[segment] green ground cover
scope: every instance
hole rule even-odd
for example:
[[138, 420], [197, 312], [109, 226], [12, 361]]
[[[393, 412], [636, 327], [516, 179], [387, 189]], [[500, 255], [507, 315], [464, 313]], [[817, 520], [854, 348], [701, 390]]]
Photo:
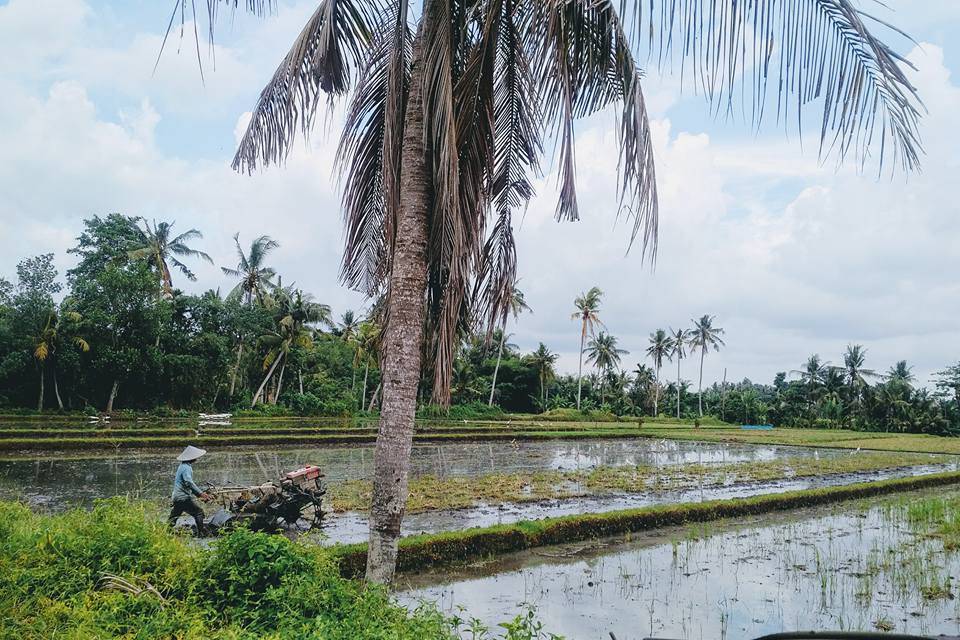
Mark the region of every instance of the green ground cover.
[[[587, 470], [489, 474], [477, 477], [450, 477], [422, 476], [411, 479], [407, 509], [409, 513], [470, 507], [480, 504], [520, 503], [576, 497], [682, 489], [703, 486], [713, 486], [737, 482], [769, 482], [786, 479], [864, 472], [940, 463], [948, 460], [926, 454], [863, 452], [856, 455], [843, 455], [818, 459], [807, 456], [794, 456], [770, 461], [711, 464], [692, 463], [668, 467], [649, 465], [611, 467], [603, 466]], [[356, 480], [336, 484], [329, 489], [328, 496], [334, 511], [361, 511], [369, 508], [373, 489], [369, 481]]]
[[[476, 624], [447, 618], [428, 606], [411, 612], [393, 603], [383, 590], [341, 577], [336, 557], [323, 548], [241, 529], [220, 538], [206, 549], [171, 533], [145, 505], [116, 498], [99, 503], [92, 511], [77, 510], [56, 516], [36, 514], [18, 503], [0, 502], [0, 637], [27, 640], [57, 638], [83, 639], [113, 637], [145, 639], [200, 639], [445, 640], [459, 637], [460, 626], [477, 628]], [[535, 620], [519, 615], [511, 631], [503, 629], [481, 637], [532, 640]]]

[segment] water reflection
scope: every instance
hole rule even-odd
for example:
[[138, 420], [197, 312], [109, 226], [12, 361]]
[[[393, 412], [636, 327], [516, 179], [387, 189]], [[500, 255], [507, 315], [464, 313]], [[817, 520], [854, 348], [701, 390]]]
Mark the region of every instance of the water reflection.
[[[413, 475], [474, 476], [498, 472], [589, 469], [601, 465], [675, 465], [692, 462], [715, 464], [748, 461], [765, 461], [788, 455], [837, 455], [835, 451], [766, 446], [643, 439], [590, 440], [456, 442], [416, 444], [413, 449], [412, 468]], [[176, 465], [174, 451], [138, 451], [124, 450], [112, 455], [37, 456], [0, 461], [0, 498], [17, 497], [44, 508], [61, 509], [75, 505], [88, 505], [96, 498], [128, 494], [145, 498], [166, 497]], [[316, 447], [239, 447], [212, 450], [197, 467], [197, 478], [215, 484], [251, 484], [274, 478], [282, 470], [289, 470], [306, 463], [322, 465], [330, 483], [371, 477], [374, 446], [353, 444]]]
[[874, 630], [890, 626], [900, 632], [935, 634], [960, 632], [960, 601], [947, 594], [931, 598], [927, 584], [947, 585], [960, 574], [960, 554], [944, 552], [942, 543], [908, 533], [899, 510], [881, 507], [838, 508], [832, 515], [776, 518], [720, 527], [719, 532], [696, 540], [679, 530], [629, 543], [573, 544], [509, 556], [492, 564], [455, 573], [445, 572], [427, 573], [409, 580], [398, 598], [409, 605], [424, 600], [435, 602], [446, 612], [481, 619], [491, 625], [514, 616], [523, 602], [533, 604], [548, 630], [572, 638], [603, 638], [611, 632], [620, 640], [650, 636], [693, 638], [747, 638], [789, 629]]

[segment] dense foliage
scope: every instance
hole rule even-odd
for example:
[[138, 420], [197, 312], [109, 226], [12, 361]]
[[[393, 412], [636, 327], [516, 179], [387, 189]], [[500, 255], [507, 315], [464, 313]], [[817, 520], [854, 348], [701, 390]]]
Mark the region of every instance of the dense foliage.
[[[246, 249], [236, 237], [237, 265], [222, 268], [237, 284], [226, 297], [215, 291], [190, 296], [177, 289], [170, 268], [191, 279], [195, 276], [181, 260], [210, 258], [188, 244], [202, 237], [193, 229], [176, 236], [169, 223], [147, 224], [136, 218], [113, 214], [89, 219], [71, 252], [78, 264], [67, 272], [65, 291], [48, 253], [19, 263], [16, 284], [0, 279], [0, 406], [10, 410], [55, 408], [76, 411], [140, 410], [160, 413], [181, 410], [252, 412], [261, 414], [343, 415], [376, 409], [379, 396], [379, 327], [348, 310], [335, 322], [331, 309], [297, 288], [284, 287], [268, 260], [278, 244], [267, 236], [256, 237]], [[464, 419], [495, 418], [502, 414], [581, 409], [615, 416], [672, 416], [683, 419], [717, 418], [730, 422], [945, 434], [960, 432], [960, 362], [938, 373], [930, 390], [918, 384], [905, 361], [882, 373], [866, 368], [866, 350], [853, 344], [835, 365], [813, 356], [797, 371], [779, 373], [771, 385], [742, 381], [695, 389], [683, 375], [700, 377], [704, 356], [723, 347], [722, 331], [708, 314], [691, 321], [691, 327], [653, 331], [645, 354], [647, 361], [626, 372], [627, 353], [601, 323], [602, 291], [596, 287], [576, 298], [574, 317], [587, 369], [580, 375], [559, 375], [555, 369], [558, 356], [543, 344], [526, 355], [511, 343], [506, 324], [527, 309], [522, 293], [515, 289], [511, 308], [494, 332], [464, 332], [453, 364], [450, 412], [429, 406], [433, 381], [428, 372], [420, 385], [421, 415]]]
[[[116, 498], [99, 503], [92, 511], [78, 510], [56, 516], [35, 514], [21, 504], [0, 501], [0, 636], [27, 639], [129, 637], [144, 638], [242, 638], [403, 639], [456, 639], [459, 626], [473, 624], [443, 617], [434, 609], [426, 607], [410, 612], [392, 602], [384, 590], [341, 578], [335, 560], [319, 546], [293, 543], [284, 537], [239, 530], [219, 538], [210, 549], [199, 548], [172, 534], [158, 518], [145, 512], [143, 505]], [[511, 640], [533, 640], [541, 636], [533, 619], [520, 615], [501, 637]]]

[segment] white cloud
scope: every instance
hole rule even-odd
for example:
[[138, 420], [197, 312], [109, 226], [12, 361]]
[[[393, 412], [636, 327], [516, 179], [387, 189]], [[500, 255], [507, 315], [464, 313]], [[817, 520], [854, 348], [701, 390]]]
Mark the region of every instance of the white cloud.
[[[955, 272], [960, 260], [960, 212], [950, 189], [959, 170], [955, 124], [960, 96], [940, 48], [927, 46], [910, 56], [919, 69], [913, 77], [931, 113], [924, 118], [924, 174], [891, 181], [820, 167], [814, 154], [778, 137], [720, 139], [678, 117], [676, 81], [649, 79], [662, 213], [659, 259], [655, 272], [642, 262], [637, 248], [626, 257], [630, 224], [616, 221], [616, 147], [612, 116], [603, 114], [581, 125], [578, 146], [581, 224], [554, 222], [556, 175], [547, 176], [518, 229], [522, 285], [535, 314], [522, 317], [515, 341], [527, 349], [542, 341], [563, 355], [562, 368], [576, 369], [577, 328], [569, 319], [574, 295], [595, 284], [607, 291], [603, 318], [631, 354], [624, 363], [641, 361], [648, 332], [712, 312], [727, 330], [727, 350], [707, 358], [707, 379], [718, 379], [726, 366], [731, 379], [769, 380], [776, 371], [794, 368], [812, 351], [835, 361], [848, 340], [867, 344], [872, 365], [883, 367], [902, 357], [914, 362], [922, 376], [958, 357], [960, 298]], [[287, 165], [248, 178], [229, 169], [233, 141], [243, 132], [259, 87], [283, 54], [313, 3], [305, 0], [284, 7], [277, 19], [221, 31], [217, 69], [200, 85], [192, 52], [165, 56], [155, 78], [150, 76], [163, 23], [111, 40], [96, 12], [79, 0], [43, 1], [14, 0], [0, 8], [0, 55], [0, 75], [0, 194], [0, 221], [8, 231], [0, 237], [0, 274], [11, 274], [18, 258], [56, 250], [62, 269], [72, 262], [64, 253], [80, 230], [83, 217], [117, 211], [177, 221], [178, 228], [198, 227], [205, 235], [204, 247], [220, 266], [235, 263], [232, 235], [239, 230], [243, 244], [266, 232], [282, 244], [274, 261], [287, 282], [294, 280], [340, 310], [361, 300], [336, 284], [342, 234], [333, 163], [336, 136], [320, 133], [296, 150]], [[173, 130], [188, 137], [214, 125], [222, 127], [221, 148], [173, 153], [163, 133]], [[197, 265], [200, 284], [186, 287], [231, 286], [215, 266]], [[329, 120], [332, 132], [343, 115], [335, 112]], [[16, 69], [3, 65], [23, 56]]]

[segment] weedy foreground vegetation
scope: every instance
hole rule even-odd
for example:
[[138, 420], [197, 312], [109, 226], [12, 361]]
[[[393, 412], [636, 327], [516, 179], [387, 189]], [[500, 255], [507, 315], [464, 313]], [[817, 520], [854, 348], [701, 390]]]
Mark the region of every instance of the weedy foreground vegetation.
[[101, 502], [91, 511], [77, 510], [54, 516], [36, 514], [18, 503], [0, 502], [0, 637], [23, 639], [122, 637], [127, 638], [241, 639], [292, 638], [413, 640], [458, 638], [461, 631], [512, 640], [532, 640], [542, 636], [537, 620], [524, 612], [492, 634], [474, 622], [441, 616], [435, 608], [423, 607], [410, 611], [392, 602], [385, 590], [340, 577], [335, 558], [320, 548], [241, 529], [220, 538], [207, 550], [169, 532], [144, 505], [117, 498]]

